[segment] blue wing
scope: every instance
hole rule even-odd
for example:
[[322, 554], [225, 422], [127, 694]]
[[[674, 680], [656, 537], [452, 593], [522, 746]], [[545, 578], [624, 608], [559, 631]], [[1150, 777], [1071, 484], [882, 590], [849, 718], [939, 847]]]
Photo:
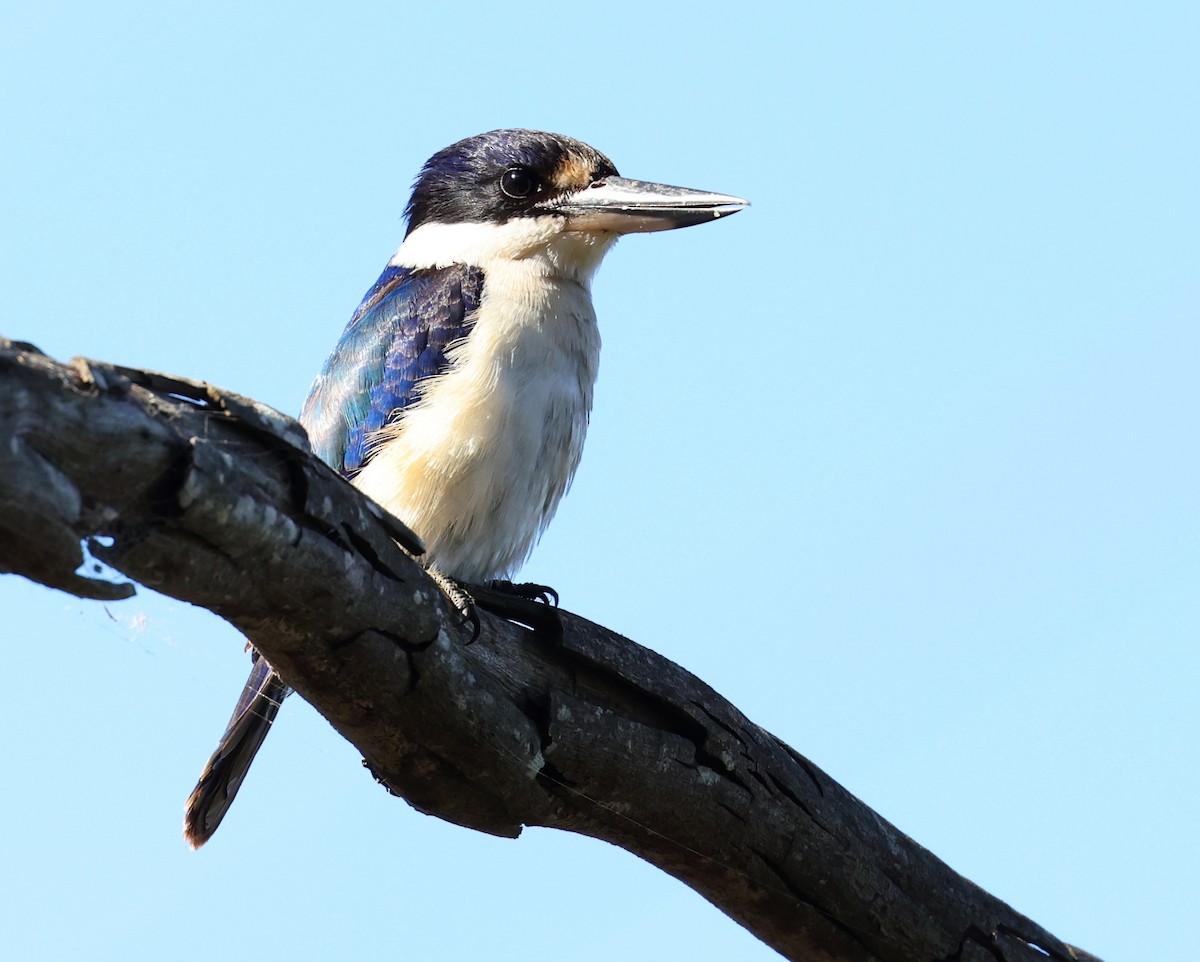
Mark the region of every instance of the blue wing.
[[348, 478], [357, 474], [371, 454], [371, 436], [392, 421], [414, 398], [418, 382], [445, 369], [447, 348], [469, 332], [482, 294], [483, 274], [479, 268], [457, 265], [443, 268], [423, 269], [389, 266], [363, 299], [313, 385], [300, 415], [317, 455]]
[[[310, 391], [301, 416], [317, 455], [347, 477], [352, 477], [370, 457], [370, 437], [414, 400], [417, 382], [446, 368], [446, 349], [469, 332], [482, 294], [483, 274], [478, 268], [455, 266], [442, 269], [387, 268], [359, 306]], [[194, 848], [203, 845], [220, 824], [289, 689], [265, 660], [256, 656], [252, 672], [221, 742], [210, 759], [186, 806], [185, 835]]]

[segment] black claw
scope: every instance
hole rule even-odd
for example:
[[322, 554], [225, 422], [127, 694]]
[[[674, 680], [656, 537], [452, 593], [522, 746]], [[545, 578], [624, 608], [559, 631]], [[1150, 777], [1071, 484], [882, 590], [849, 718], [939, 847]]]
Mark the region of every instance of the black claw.
[[528, 626], [537, 634], [555, 641], [562, 639], [562, 626], [557, 609], [559, 595], [555, 590], [546, 586], [529, 583], [516, 585], [506, 581], [492, 581], [485, 585], [472, 586], [471, 591], [477, 606], [481, 609], [504, 619]]
[[471, 635], [466, 644], [473, 644], [481, 635], [482, 625], [476, 605], [473, 602], [466, 613], [464, 623], [469, 623], [471, 627]]
[[559, 593], [552, 587], [535, 583], [517, 583], [501, 580], [494, 580], [488, 583], [488, 587], [498, 592], [512, 595], [530, 601], [538, 602], [553, 607], [559, 607]]
[[460, 624], [471, 626], [471, 636], [466, 644], [472, 643], [480, 637], [482, 624], [479, 614], [480, 610], [529, 627], [540, 635], [556, 640], [562, 638], [562, 625], [558, 616], [559, 594], [554, 588], [533, 583], [516, 584], [501, 579], [478, 585], [469, 585], [451, 578], [432, 568], [427, 570], [462, 617]]

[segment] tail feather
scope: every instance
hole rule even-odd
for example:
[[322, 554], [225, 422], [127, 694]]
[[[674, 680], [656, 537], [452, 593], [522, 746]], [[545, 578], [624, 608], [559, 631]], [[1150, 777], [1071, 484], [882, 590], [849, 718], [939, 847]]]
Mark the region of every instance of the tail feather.
[[267, 734], [283, 700], [290, 691], [266, 660], [255, 652], [251, 673], [220, 743], [208, 761], [185, 806], [184, 837], [193, 849], [201, 847], [217, 829], [232, 803], [257, 752]]

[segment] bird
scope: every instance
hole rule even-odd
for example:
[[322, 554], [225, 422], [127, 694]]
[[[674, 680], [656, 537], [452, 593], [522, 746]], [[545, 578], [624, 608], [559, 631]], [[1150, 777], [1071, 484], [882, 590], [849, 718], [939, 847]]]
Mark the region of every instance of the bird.
[[[432, 572], [465, 585], [505, 581], [523, 563], [547, 526], [577, 470], [590, 417], [601, 343], [590, 291], [596, 268], [621, 235], [688, 227], [725, 217], [749, 205], [737, 197], [620, 177], [609, 157], [579, 140], [554, 133], [501, 128], [461, 140], [433, 155], [420, 170], [405, 210], [407, 226], [400, 246], [361, 301], [310, 390], [299, 417], [315, 454], [417, 534], [426, 548], [421, 560]], [[289, 689], [265, 658], [252, 649], [252, 670], [223, 736], [185, 806], [184, 836], [193, 849], [203, 845], [222, 822]]]

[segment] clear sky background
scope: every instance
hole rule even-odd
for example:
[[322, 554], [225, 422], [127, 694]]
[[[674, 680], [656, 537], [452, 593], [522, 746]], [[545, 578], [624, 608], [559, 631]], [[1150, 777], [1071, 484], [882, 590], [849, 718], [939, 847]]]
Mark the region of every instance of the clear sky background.
[[[1200, 641], [1200, 56], [1200, 7], [1193, 3], [503, 5], [118, 3], [4, 3], [0, 24], [0, 331], [64, 359], [77, 354], [207, 379], [294, 413], [352, 310], [399, 243], [410, 181], [428, 155], [461, 137], [503, 125], [551, 129], [592, 142], [630, 176], [743, 195], [755, 206], [720, 224], [621, 241], [594, 285], [605, 347], [589, 443], [577, 481], [524, 575], [558, 587], [566, 607], [619, 630], [688, 667], [953, 867], [1061, 936], [1113, 962], [1190, 958], [1195, 952]], [[0, 578], [0, 765], [0, 956], [13, 959], [575, 959], [769, 960], [774, 954], [682, 885], [604, 843], [541, 829], [504, 842], [424, 817], [375, 786], [353, 750], [301, 701], [291, 699], [225, 825], [206, 849], [192, 854], [179, 837], [182, 803], [221, 731], [247, 670], [238, 635], [213, 615], [145, 591], [122, 604], [91, 604], [10, 577]]]

